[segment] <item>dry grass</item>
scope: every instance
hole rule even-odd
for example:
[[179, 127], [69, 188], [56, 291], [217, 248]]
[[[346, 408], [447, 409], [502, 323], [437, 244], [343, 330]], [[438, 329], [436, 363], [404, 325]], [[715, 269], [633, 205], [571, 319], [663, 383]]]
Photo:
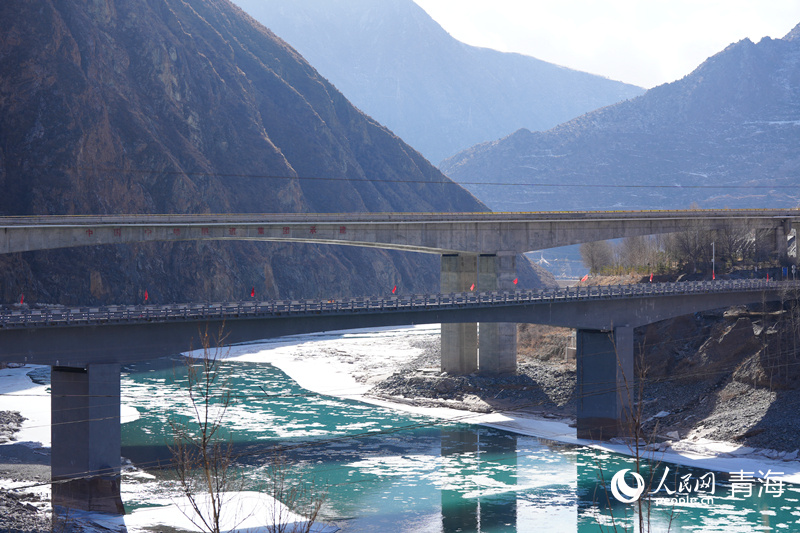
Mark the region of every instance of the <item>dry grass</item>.
[[573, 329], [534, 324], [519, 324], [518, 329], [517, 349], [520, 360], [533, 359], [544, 361], [563, 361], [565, 356], [565, 350], [572, 333]]

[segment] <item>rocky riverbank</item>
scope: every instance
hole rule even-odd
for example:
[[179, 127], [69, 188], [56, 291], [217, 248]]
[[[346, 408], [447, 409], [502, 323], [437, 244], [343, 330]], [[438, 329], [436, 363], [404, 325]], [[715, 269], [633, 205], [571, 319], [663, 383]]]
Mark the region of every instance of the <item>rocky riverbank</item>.
[[[775, 459], [795, 460], [800, 453], [800, 359], [795, 347], [800, 346], [797, 308], [785, 305], [712, 311], [655, 324], [637, 331], [638, 372], [645, 377], [638, 379], [634, 392], [643, 436], [649, 443], [698, 448], [710, 441], [729, 443], [729, 447]], [[374, 386], [369, 395], [383, 399], [429, 407], [438, 406], [481, 412], [512, 410], [573, 419], [577, 410], [575, 361], [565, 361], [564, 350], [570, 330], [524, 325], [519, 331], [520, 347], [518, 370], [514, 376], [451, 376], [438, 370], [439, 339], [428, 340], [422, 354]]]
[[[16, 434], [25, 418], [17, 411], [0, 411], [0, 475], [0, 479], [9, 480], [12, 486], [28, 487], [38, 483], [47, 483], [50, 479], [50, 466], [49, 455], [20, 444], [15, 444]], [[16, 490], [0, 490], [0, 532], [17, 533], [52, 532], [53, 526], [49, 511], [49, 499], [34, 491], [21, 488]]]
[[564, 417], [575, 416], [575, 365], [564, 362], [547, 362], [531, 358], [520, 361], [516, 375], [500, 376], [487, 376], [476, 374], [465, 376], [455, 376], [439, 371], [439, 338], [424, 340], [423, 353], [375, 385], [369, 392], [369, 396], [398, 403], [407, 403], [427, 407], [445, 407], [480, 412], [507, 411], [524, 411], [543, 415]]

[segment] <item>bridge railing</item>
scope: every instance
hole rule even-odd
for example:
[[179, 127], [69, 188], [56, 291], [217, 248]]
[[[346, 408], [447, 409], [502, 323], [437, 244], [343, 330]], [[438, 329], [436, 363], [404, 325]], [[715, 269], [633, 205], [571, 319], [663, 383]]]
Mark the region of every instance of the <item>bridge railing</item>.
[[338, 299], [256, 301], [154, 305], [121, 305], [86, 307], [48, 307], [41, 309], [29, 309], [14, 307], [0, 308], [0, 329], [121, 323], [185, 321], [197, 321], [217, 319], [240, 319], [309, 314], [366, 313], [428, 309], [432, 308], [441, 309], [499, 305], [523, 305], [586, 299], [633, 298], [723, 292], [799, 290], [800, 284], [793, 281], [771, 281], [756, 279], [752, 280], [731, 280], [596, 286], [584, 286], [536, 290], [491, 291], [392, 296], [388, 297], [362, 297]]

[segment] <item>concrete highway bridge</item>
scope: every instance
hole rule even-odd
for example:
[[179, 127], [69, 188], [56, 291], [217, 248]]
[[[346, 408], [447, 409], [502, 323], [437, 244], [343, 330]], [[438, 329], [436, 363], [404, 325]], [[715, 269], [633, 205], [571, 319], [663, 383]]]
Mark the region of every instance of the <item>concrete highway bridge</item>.
[[[0, 321], [0, 361], [22, 361], [52, 365], [53, 430], [52, 464], [54, 501], [77, 508], [119, 511], [119, 363], [183, 352], [206, 324], [211, 332], [225, 322], [229, 343], [307, 332], [419, 323], [442, 323], [442, 370], [455, 374], [512, 372], [516, 367], [516, 325], [520, 321], [578, 328], [578, 436], [599, 439], [622, 433], [630, 403], [628, 391], [633, 381], [633, 327], [701, 310], [791, 297], [796, 286], [785, 282], [740, 281], [699, 284], [646, 284], [641, 286], [536, 292], [515, 291], [516, 255], [531, 250], [622, 237], [696, 230], [728, 230], [741, 227], [769, 232], [778, 257], [787, 260], [786, 241], [800, 210], [679, 211], [516, 213], [209, 215], [132, 215], [77, 217], [0, 217], [0, 254], [65, 247], [155, 241], [215, 240], [256, 240], [380, 247], [441, 255], [441, 295], [401, 298], [282, 302], [151, 307], [55, 308], [25, 313], [4, 312]], [[478, 322], [481, 334], [480, 359], [477, 348]]]
[[800, 209], [728, 209], [722, 210], [589, 211], [579, 212], [435, 213], [233, 214], [52, 216], [0, 217], [0, 254], [78, 246], [157, 241], [217, 240], [240, 240], [329, 244], [371, 247], [447, 255], [458, 254], [503, 255], [623, 237], [672, 233], [690, 230], [729, 230], [733, 228], [774, 231], [776, 248], [785, 255], [785, 241], [794, 221], [800, 219]]
[[[728, 231], [739, 228], [767, 233], [779, 259], [788, 261], [787, 237], [800, 216], [800, 209], [746, 209], [736, 210], [609, 211], [507, 213], [425, 213], [253, 214], [130, 215], [0, 217], [0, 254], [67, 247], [156, 241], [233, 240], [309, 243], [373, 247], [437, 254], [441, 256], [441, 293], [468, 291], [473, 285], [480, 290], [514, 290], [517, 255], [529, 251], [608, 239], [696, 230]], [[479, 370], [492, 373], [514, 372], [516, 366], [516, 327], [509, 323], [489, 323], [482, 330], [483, 360], [479, 362], [477, 348], [477, 323], [461, 323], [444, 325], [442, 332], [442, 366], [445, 371], [467, 374]]]
[[727, 306], [796, 298], [800, 284], [786, 281], [740, 280], [732, 281], [645, 284], [524, 291], [467, 292], [403, 297], [169, 305], [159, 306], [52, 307], [32, 310], [6, 309], [0, 311], [0, 360], [51, 365], [52, 440], [51, 459], [54, 503], [65, 507], [110, 512], [124, 512], [120, 496], [120, 364], [176, 354], [201, 345], [201, 336], [224, 329], [227, 344], [310, 332], [438, 322], [444, 327], [465, 322], [480, 322], [482, 326], [499, 322], [527, 322], [577, 328], [577, 436], [597, 440], [628, 433], [634, 377], [634, 327], [689, 313]]

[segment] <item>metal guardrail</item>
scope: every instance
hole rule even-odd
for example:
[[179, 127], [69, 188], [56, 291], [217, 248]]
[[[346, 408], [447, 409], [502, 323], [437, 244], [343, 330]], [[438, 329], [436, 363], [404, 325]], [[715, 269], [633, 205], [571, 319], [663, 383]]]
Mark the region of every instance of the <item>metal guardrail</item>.
[[444, 294], [314, 300], [247, 301], [197, 304], [100, 306], [96, 307], [52, 307], [37, 309], [0, 308], [0, 330], [5, 329], [123, 324], [130, 323], [243, 319], [316, 314], [371, 313], [431, 309], [443, 310], [460, 308], [536, 304], [585, 300], [631, 298], [709, 293], [724, 293], [768, 290], [772, 292], [784, 290], [800, 290], [800, 281], [771, 281], [757, 279], [753, 280], [732, 280], [575, 287], [553, 289], [450, 293]]

